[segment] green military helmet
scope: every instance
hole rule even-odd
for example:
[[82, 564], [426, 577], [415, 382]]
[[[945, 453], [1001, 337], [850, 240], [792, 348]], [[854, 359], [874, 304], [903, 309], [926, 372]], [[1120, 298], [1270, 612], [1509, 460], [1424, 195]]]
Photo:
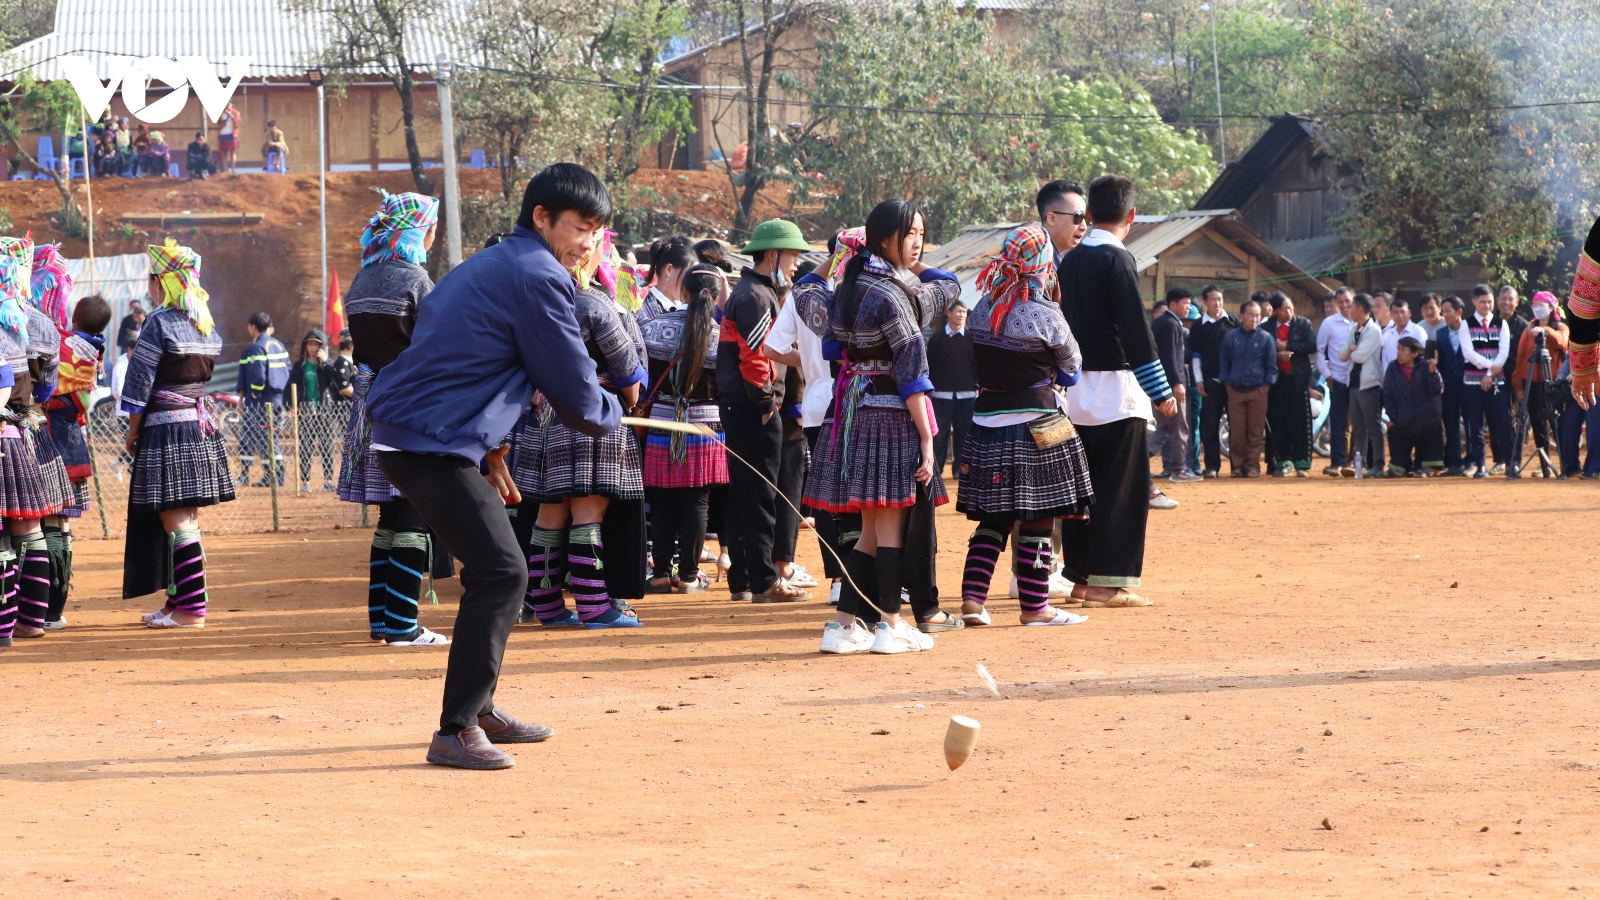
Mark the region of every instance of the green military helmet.
[[742, 252], [748, 254], [771, 249], [806, 252], [811, 249], [796, 224], [782, 219], [775, 219], [761, 223], [754, 229], [750, 241], [742, 248]]

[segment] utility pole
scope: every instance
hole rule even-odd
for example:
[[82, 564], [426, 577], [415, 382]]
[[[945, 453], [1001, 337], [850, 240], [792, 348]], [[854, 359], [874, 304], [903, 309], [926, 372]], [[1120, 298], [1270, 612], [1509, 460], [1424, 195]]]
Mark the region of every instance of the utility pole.
[[1220, 68], [1218, 58], [1216, 31], [1216, 15], [1215, 0], [1202, 6], [1202, 10], [1208, 10], [1210, 14], [1211, 37], [1213, 48], [1213, 63], [1217, 113], [1219, 151], [1223, 168], [1227, 165], [1227, 160], [1224, 128], [1223, 123], [1222, 98], [1220, 87]]
[[[326, 175], [327, 169], [326, 154], [325, 100], [324, 75], [319, 68], [308, 72], [308, 79], [315, 88], [317, 96], [319, 135], [319, 197], [321, 256], [321, 280], [320, 301], [322, 308], [322, 328], [325, 334], [329, 326], [328, 313], [328, 260]], [[339, 335], [330, 335], [330, 339], [336, 348]]]
[[437, 59], [436, 79], [440, 109], [444, 174], [447, 250], [448, 269], [453, 269], [461, 264], [463, 258], [460, 216], [460, 204], [451, 94], [452, 68], [448, 55], [440, 54]]
[[[92, 176], [89, 153], [89, 136], [85, 115], [80, 107], [79, 114], [80, 132], [82, 136], [87, 212], [86, 216], [89, 284], [91, 292], [96, 292], [95, 252], [94, 247], [94, 205], [92, 193]], [[70, 161], [67, 167], [70, 174]]]

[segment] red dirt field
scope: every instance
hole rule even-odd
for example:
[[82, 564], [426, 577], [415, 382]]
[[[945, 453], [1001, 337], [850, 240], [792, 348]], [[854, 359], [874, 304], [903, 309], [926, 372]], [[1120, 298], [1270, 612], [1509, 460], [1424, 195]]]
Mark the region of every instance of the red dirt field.
[[[204, 633], [152, 633], [133, 624], [148, 604], [117, 600], [121, 546], [101, 540], [80, 542], [69, 629], [0, 652], [0, 805], [10, 849], [0, 860], [0, 897], [799, 897], [1578, 897], [1600, 895], [1600, 724], [1595, 697], [1597, 588], [1563, 572], [1590, 556], [1600, 496], [1588, 482], [1336, 481], [1321, 478], [1173, 485], [1181, 509], [1153, 515], [1146, 576], [1151, 610], [1091, 610], [1088, 624], [1066, 629], [1017, 629], [1015, 601], [996, 600], [996, 627], [944, 634], [929, 654], [827, 658], [814, 652], [827, 609], [819, 602], [774, 608], [730, 603], [725, 591], [644, 600], [645, 629], [626, 633], [516, 630], [497, 698], [509, 710], [558, 729], [549, 743], [514, 748], [514, 770], [472, 774], [425, 765], [424, 746], [436, 719], [445, 652], [372, 646], [363, 628], [366, 534], [347, 530], [209, 541], [214, 615]], [[983, 722], [978, 754], [953, 774], [943, 766], [941, 735], [953, 713]], [[968, 525], [946, 507], [940, 581], [955, 595]], [[452, 580], [424, 622], [448, 630], [458, 589]], [[974, 671], [981, 662], [998, 678], [1004, 698], [990, 697]], [[820, 572], [815, 545], [803, 540], [801, 557]]]

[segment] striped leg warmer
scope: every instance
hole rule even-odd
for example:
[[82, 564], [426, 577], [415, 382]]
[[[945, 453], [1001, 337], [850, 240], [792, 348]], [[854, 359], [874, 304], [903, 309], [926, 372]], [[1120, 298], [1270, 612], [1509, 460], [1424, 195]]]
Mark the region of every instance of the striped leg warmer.
[[[423, 595], [423, 580], [431, 577], [430, 543], [428, 535], [422, 532], [401, 530], [394, 533], [387, 567], [384, 623], [386, 636], [390, 641], [413, 636], [419, 629], [419, 600]], [[426, 596], [434, 599], [431, 585]]]
[[567, 615], [563, 593], [568, 569], [567, 550], [568, 537], [565, 530], [542, 529], [534, 526], [529, 537], [529, 587], [524, 604], [542, 622], [554, 621]]
[[15, 554], [12, 550], [8, 541], [0, 540], [0, 647], [9, 644], [13, 636], [17, 617], [17, 596]]
[[176, 611], [203, 618], [207, 612], [207, 592], [204, 568], [204, 555], [199, 528], [177, 530], [169, 534], [172, 576], [168, 591], [170, 604]]
[[976, 529], [969, 540], [962, 587], [962, 598], [964, 602], [985, 603], [998, 559], [1005, 549], [1009, 535], [1009, 528], [1002, 524], [996, 526], [985, 521]]
[[50, 571], [50, 560], [46, 541], [42, 532], [35, 532], [13, 540], [19, 540], [20, 570], [18, 597], [18, 627], [25, 629], [42, 629], [45, 624], [51, 588]]
[[55, 622], [62, 618], [70, 589], [71, 569], [71, 532], [56, 526], [44, 525], [43, 530], [51, 567], [51, 588], [46, 618], [46, 622]]
[[395, 533], [391, 529], [377, 528], [374, 533], [371, 547], [368, 597], [369, 631], [374, 640], [386, 636], [385, 616], [387, 592], [388, 563]]
[[1022, 528], [1019, 533], [1017, 558], [1019, 603], [1024, 613], [1036, 614], [1044, 611], [1048, 605], [1049, 576], [1051, 556], [1050, 530], [1044, 529]]
[[573, 526], [568, 534], [567, 559], [571, 587], [578, 614], [582, 621], [589, 622], [600, 618], [613, 611], [603, 575], [601, 525], [597, 523]]

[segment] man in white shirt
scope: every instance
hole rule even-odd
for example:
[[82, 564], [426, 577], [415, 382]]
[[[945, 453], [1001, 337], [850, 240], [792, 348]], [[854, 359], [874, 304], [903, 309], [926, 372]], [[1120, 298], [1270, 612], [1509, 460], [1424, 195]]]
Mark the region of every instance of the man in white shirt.
[[[1511, 437], [1510, 394], [1503, 372], [1510, 354], [1510, 330], [1507, 322], [1494, 313], [1494, 295], [1488, 286], [1480, 284], [1474, 288], [1472, 300], [1475, 310], [1456, 327], [1456, 335], [1465, 361], [1461, 399], [1462, 412], [1467, 434], [1466, 465], [1477, 468], [1472, 477], [1487, 478], [1483, 429], [1487, 417], [1489, 436], [1504, 458], [1509, 456], [1508, 444]], [[1514, 474], [1508, 469], [1508, 478]]]
[[1390, 302], [1391, 314], [1391, 322], [1382, 332], [1383, 349], [1382, 354], [1382, 369], [1386, 372], [1389, 363], [1396, 361], [1399, 338], [1407, 336], [1413, 337], [1424, 346], [1430, 338], [1428, 331], [1419, 324], [1411, 321], [1410, 309], [1407, 302], [1397, 298]]
[[1349, 341], [1352, 323], [1348, 316], [1352, 293], [1348, 287], [1341, 287], [1324, 299], [1324, 318], [1319, 327], [1315, 360], [1315, 366], [1326, 382], [1327, 392], [1326, 402], [1332, 403], [1328, 419], [1330, 436], [1330, 465], [1323, 470], [1325, 475], [1340, 476], [1346, 467], [1346, 435], [1348, 426], [1349, 382], [1350, 363], [1343, 357], [1343, 352]]

